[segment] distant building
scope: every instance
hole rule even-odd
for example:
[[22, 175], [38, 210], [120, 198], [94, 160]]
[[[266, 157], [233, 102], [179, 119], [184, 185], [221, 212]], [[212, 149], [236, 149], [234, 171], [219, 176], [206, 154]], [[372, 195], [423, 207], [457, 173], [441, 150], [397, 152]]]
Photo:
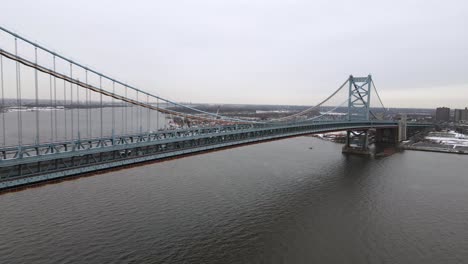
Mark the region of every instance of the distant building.
[[455, 109], [454, 112], [454, 121], [457, 122], [464, 121], [468, 121], [468, 108], [464, 108], [466, 109]]
[[436, 109], [436, 121], [449, 121], [450, 119], [450, 108], [445, 107], [441, 107]]

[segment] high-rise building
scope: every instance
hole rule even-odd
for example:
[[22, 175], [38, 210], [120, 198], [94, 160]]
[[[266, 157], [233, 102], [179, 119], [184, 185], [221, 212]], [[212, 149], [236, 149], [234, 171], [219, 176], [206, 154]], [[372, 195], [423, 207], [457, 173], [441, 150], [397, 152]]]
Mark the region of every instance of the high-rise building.
[[436, 121], [449, 121], [450, 119], [450, 108], [444, 107], [440, 107], [436, 109]]
[[455, 122], [464, 121], [468, 121], [468, 108], [464, 108], [466, 109], [455, 109], [454, 112], [454, 120]]

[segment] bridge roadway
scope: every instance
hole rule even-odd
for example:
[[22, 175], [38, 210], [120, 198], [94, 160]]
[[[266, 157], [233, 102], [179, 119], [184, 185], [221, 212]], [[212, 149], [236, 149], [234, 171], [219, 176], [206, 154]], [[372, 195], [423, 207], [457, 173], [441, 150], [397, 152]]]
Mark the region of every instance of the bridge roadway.
[[[87, 139], [31, 145], [8, 147], [0, 149], [2, 156], [0, 160], [0, 190], [50, 180], [138, 163], [200, 152], [233, 146], [303, 135], [348, 130], [355, 130], [377, 128], [394, 128], [398, 126], [398, 121], [367, 121], [351, 122], [347, 121], [333, 122], [322, 122], [286, 124], [280, 125], [235, 125], [160, 131], [151, 133], [113, 137]], [[419, 126], [416, 124], [407, 124], [411, 126]]]

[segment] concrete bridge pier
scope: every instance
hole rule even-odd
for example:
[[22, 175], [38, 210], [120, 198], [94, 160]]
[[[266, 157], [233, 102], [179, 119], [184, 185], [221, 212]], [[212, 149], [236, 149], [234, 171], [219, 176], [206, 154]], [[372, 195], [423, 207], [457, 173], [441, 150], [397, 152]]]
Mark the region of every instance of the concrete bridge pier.
[[401, 119], [398, 123], [398, 142], [399, 142], [407, 140], [407, 129], [408, 131], [406, 115], [403, 115]]
[[[342, 152], [346, 153], [364, 155], [371, 155], [369, 147], [369, 130], [367, 129], [357, 131], [353, 130], [347, 130], [346, 141], [344, 148], [343, 146]], [[403, 119], [398, 122], [398, 127], [390, 127], [376, 128], [375, 133], [374, 142], [379, 143], [397, 145], [398, 143], [407, 139], [407, 128], [406, 119]]]
[[397, 128], [379, 128], [381, 129], [376, 129], [375, 134], [375, 143], [388, 143], [395, 144], [399, 142], [399, 129]]
[[369, 155], [371, 154], [369, 148], [369, 134], [367, 128], [366, 130], [354, 131], [348, 130], [347, 132], [346, 141], [345, 145], [342, 150], [342, 153], [346, 153], [364, 155]]

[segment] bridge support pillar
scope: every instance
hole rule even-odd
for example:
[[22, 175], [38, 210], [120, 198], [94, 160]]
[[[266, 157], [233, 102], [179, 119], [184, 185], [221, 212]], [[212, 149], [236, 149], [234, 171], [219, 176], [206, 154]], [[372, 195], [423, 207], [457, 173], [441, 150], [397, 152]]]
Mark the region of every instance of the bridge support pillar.
[[402, 116], [398, 124], [398, 140], [399, 142], [407, 140], [407, 119], [406, 115], [402, 115]]
[[399, 139], [399, 130], [396, 128], [382, 128], [380, 129], [376, 129], [375, 134], [375, 142], [378, 143], [389, 143], [394, 144], [398, 143]]
[[347, 132], [346, 141], [345, 145], [342, 150], [343, 153], [355, 154], [364, 155], [370, 155], [369, 144], [368, 130], [356, 131], [352, 131], [348, 130]]

